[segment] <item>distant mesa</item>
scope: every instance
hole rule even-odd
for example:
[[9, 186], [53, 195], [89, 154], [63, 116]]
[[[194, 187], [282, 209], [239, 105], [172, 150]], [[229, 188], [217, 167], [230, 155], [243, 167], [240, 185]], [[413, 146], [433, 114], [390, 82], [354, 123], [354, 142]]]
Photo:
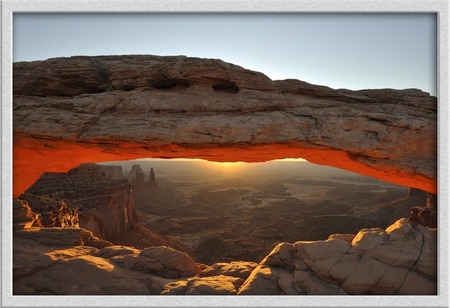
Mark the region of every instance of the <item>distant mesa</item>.
[[131, 169], [127, 175], [127, 179], [130, 181], [131, 185], [135, 188], [147, 186], [154, 187], [158, 187], [158, 184], [156, 180], [156, 176], [153, 168], [150, 169], [148, 180], [147, 181], [143, 170], [140, 164], [134, 164]]
[[110, 179], [119, 180], [120, 180], [124, 179], [123, 174], [122, 166], [108, 165], [102, 165], [101, 167], [104, 172], [106, 173], [106, 177]]
[[134, 187], [140, 187], [145, 185], [145, 180], [144, 173], [140, 165], [138, 164], [134, 164], [131, 169], [127, 176], [127, 179], [132, 183], [130, 184]]
[[183, 201], [173, 194], [160, 187], [156, 178], [156, 173], [154, 168], [150, 168], [149, 172], [145, 175], [142, 168], [138, 163], [132, 166], [132, 170], [128, 173], [127, 178], [130, 182], [133, 188], [132, 192], [134, 199], [136, 209], [140, 212], [152, 215], [156, 215], [161, 214], [168, 210], [173, 209], [180, 208]]

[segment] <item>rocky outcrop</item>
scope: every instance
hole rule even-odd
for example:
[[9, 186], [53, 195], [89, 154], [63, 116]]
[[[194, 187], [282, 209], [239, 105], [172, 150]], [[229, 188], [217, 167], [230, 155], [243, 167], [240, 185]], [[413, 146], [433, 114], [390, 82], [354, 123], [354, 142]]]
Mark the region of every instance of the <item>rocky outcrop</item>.
[[413, 225], [405, 219], [401, 219], [385, 230], [377, 229], [364, 229], [355, 235], [335, 235], [324, 241], [301, 241], [293, 244], [281, 243], [259, 264], [248, 262], [219, 263], [203, 269], [184, 253], [163, 246], [147, 248], [142, 250], [124, 246], [117, 246], [95, 237], [88, 230], [69, 228], [32, 228], [14, 231], [13, 273], [14, 277], [14, 295], [72, 295], [105, 294], [126, 295], [130, 294], [205, 295], [308, 295], [368, 294], [401, 295], [432, 295], [437, 294], [436, 229]]
[[144, 157], [184, 157], [223, 161], [260, 161], [288, 157], [301, 157], [315, 163], [333, 166], [376, 177], [387, 181], [436, 193], [436, 152], [437, 102], [435, 97], [416, 89], [398, 90], [386, 89], [353, 91], [332, 89], [295, 80], [272, 81], [263, 74], [218, 60], [182, 57], [132, 56], [58, 58], [44, 61], [14, 63], [13, 74], [14, 97], [13, 104], [14, 153], [13, 157], [14, 181], [14, 196], [18, 196], [38, 179], [42, 173], [66, 171], [84, 162], [97, 161], [128, 160]]
[[200, 272], [199, 266], [194, 262], [192, 258], [185, 253], [163, 246], [153, 247], [144, 249], [137, 254], [123, 260], [131, 269], [146, 273], [157, 274], [163, 277], [172, 279], [193, 276]]
[[238, 261], [226, 263], [224, 262], [216, 263], [202, 270], [203, 271], [197, 275], [200, 277], [204, 277], [217, 276], [221, 275], [234, 277], [243, 279], [243, 280], [247, 279], [250, 274], [253, 270], [258, 264], [254, 262]]
[[238, 278], [229, 276], [219, 275], [220, 276], [197, 277], [192, 278], [184, 280], [181, 280], [169, 283], [165, 286], [165, 290], [160, 294], [165, 295], [235, 295], [237, 292], [240, 285], [242, 285], [243, 281], [241, 278]]
[[413, 207], [408, 218], [411, 222], [416, 224], [433, 228], [437, 228], [437, 212], [436, 208], [422, 207]]
[[293, 244], [281, 243], [262, 261], [240, 288], [238, 294], [274, 294], [278, 295], [287, 294], [327, 295], [350, 294], [397, 294], [401, 295], [422, 294], [437, 294], [437, 262], [436, 229], [413, 225], [405, 219], [401, 219], [385, 230], [377, 228], [373, 229], [363, 229], [353, 237], [347, 235], [330, 237], [327, 241], [301, 241]]
[[33, 212], [26, 201], [20, 200], [13, 200], [13, 229], [18, 230], [27, 229], [33, 227], [42, 226], [41, 221], [39, 215]]
[[93, 232], [95, 236], [111, 241], [122, 236], [133, 229], [137, 220], [131, 187], [127, 180], [116, 180], [109, 178], [100, 166], [93, 164], [85, 164], [73, 169], [66, 173], [45, 173], [36, 183], [20, 196], [21, 199], [26, 200], [34, 211], [42, 216], [42, 222], [45, 227], [81, 227]]
[[[145, 186], [150, 187], [158, 187], [158, 184], [156, 180], [156, 176], [154, 171], [152, 167], [149, 172], [148, 177], [146, 177], [142, 168], [139, 164], [134, 164], [131, 169], [127, 175], [127, 178], [130, 182], [134, 189], [135, 188], [141, 188]], [[148, 180], [145, 179], [148, 178]]]
[[257, 263], [241, 261], [227, 263], [223, 262], [214, 264], [204, 269], [197, 275], [191, 278], [171, 282], [165, 285], [165, 289], [160, 293], [164, 295], [237, 295], [239, 288], [249, 276], [253, 269], [257, 267]]
[[[77, 228], [79, 227], [79, 212], [77, 208], [72, 208], [68, 206], [65, 200], [53, 197], [54, 196], [25, 193], [21, 195], [22, 200], [13, 201], [16, 202], [23, 202], [30, 205], [32, 210], [38, 215], [41, 225], [45, 227]], [[46, 178], [46, 175], [42, 176]]]
[[166, 247], [156, 247], [140, 250], [123, 246], [114, 246], [110, 243], [95, 237], [92, 233], [84, 229], [40, 228], [33, 228], [14, 232], [13, 274], [14, 278], [13, 291], [14, 295], [98, 295], [104, 294], [129, 295], [142, 295], [159, 294], [163, 291], [166, 284], [175, 280], [164, 277], [176, 278], [195, 275], [200, 271], [199, 267], [185, 254]]
[[156, 180], [156, 176], [154, 171], [152, 167], [150, 170], [149, 179], [148, 185], [151, 186], [157, 187], [158, 185], [158, 184]]
[[145, 185], [145, 179], [144, 172], [139, 164], [134, 164], [131, 169], [127, 176], [127, 178], [131, 183], [131, 185], [135, 188], [140, 187]]
[[123, 173], [122, 166], [106, 165], [100, 165], [101, 169], [106, 173], [106, 177], [112, 179], [118, 180], [122, 180], [124, 177], [123, 178]]

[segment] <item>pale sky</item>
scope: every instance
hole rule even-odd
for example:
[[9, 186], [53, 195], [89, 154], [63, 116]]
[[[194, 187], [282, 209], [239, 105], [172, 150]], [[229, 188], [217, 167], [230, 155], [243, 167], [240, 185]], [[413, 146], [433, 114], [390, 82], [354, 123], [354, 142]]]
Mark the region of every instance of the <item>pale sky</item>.
[[56, 57], [83, 55], [120, 55], [129, 54], [182, 55], [209, 58], [218, 58], [265, 74], [274, 80], [292, 78], [335, 88], [359, 89], [376, 88], [417, 88], [436, 96], [436, 14], [336, 14], [300, 13], [280, 14], [188, 14], [173, 13], [169, 14], [26, 14], [14, 14], [13, 25], [13, 52], [14, 62], [40, 60]]

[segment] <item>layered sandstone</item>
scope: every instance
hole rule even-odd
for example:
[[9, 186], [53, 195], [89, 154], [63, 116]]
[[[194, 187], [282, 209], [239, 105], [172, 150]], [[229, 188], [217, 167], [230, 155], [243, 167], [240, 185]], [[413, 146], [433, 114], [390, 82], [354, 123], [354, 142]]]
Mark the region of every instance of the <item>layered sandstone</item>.
[[13, 103], [14, 155], [14, 196], [18, 196], [38, 179], [43, 172], [57, 172], [66, 171], [84, 162], [124, 160], [146, 157], [186, 157], [222, 161], [264, 161], [277, 158], [301, 157], [315, 163], [333, 166], [377, 177], [383, 180], [436, 193], [436, 152], [437, 102], [435, 97], [416, 89], [398, 90], [386, 89], [353, 91], [332, 89], [295, 80], [273, 81], [263, 74], [218, 60], [183, 57], [129, 56], [60, 58], [26, 63], [14, 63], [14, 99]]
[[405, 219], [400, 219], [385, 230], [379, 228], [369, 229], [364, 229], [354, 236], [344, 235], [335, 235], [324, 241], [301, 241], [293, 244], [287, 243], [280, 243], [257, 267], [239, 290], [238, 294], [247, 294], [260, 295], [264, 294], [279, 295], [285, 294], [330, 295], [357, 294], [392, 294], [402, 295], [437, 294], [437, 236], [436, 229], [413, 225]]
[[101, 169], [106, 173], [107, 178], [118, 180], [124, 179], [123, 174], [122, 166], [104, 165], [100, 165]]
[[32, 211], [27, 202], [22, 200], [13, 200], [13, 229], [16, 230], [28, 229], [34, 226], [42, 226], [41, 220], [38, 214]]
[[84, 229], [39, 228], [14, 231], [13, 273], [14, 277], [13, 294], [18, 295], [91, 295], [109, 294], [120, 295], [141, 295], [160, 294], [167, 283], [188, 276], [193, 276], [200, 272], [199, 266], [186, 254], [163, 246], [149, 248], [141, 250], [123, 246], [114, 246], [110, 243], [93, 236], [91, 232]]
[[91, 231], [95, 236], [112, 241], [122, 237], [133, 229], [137, 221], [137, 215], [134, 208], [134, 202], [131, 186], [127, 180], [112, 179], [110, 175], [104, 171], [103, 167], [93, 164], [84, 164], [65, 173], [46, 173], [19, 198], [26, 200], [32, 209], [43, 217], [42, 222], [45, 227], [81, 227]]
[[187, 254], [163, 246], [147, 248], [142, 250], [124, 246], [117, 246], [95, 237], [88, 230], [69, 228], [32, 228], [14, 231], [14, 241], [13, 266], [15, 295], [93, 295], [106, 294], [115, 295], [148, 294], [189, 295], [230, 295], [234, 294], [271, 295], [312, 295], [363, 294], [433, 295], [437, 293], [436, 229], [412, 225], [405, 219], [401, 219], [387, 229], [365, 229], [354, 235], [335, 235], [324, 241], [304, 241], [293, 243], [280, 243], [261, 263], [245, 262], [217, 263], [205, 268], [194, 262]]
[[129, 180], [131, 184], [134, 188], [142, 186], [146, 185], [145, 184], [145, 179], [144, 172], [139, 164], [136, 164], [132, 166], [132, 168], [127, 175], [127, 179]]

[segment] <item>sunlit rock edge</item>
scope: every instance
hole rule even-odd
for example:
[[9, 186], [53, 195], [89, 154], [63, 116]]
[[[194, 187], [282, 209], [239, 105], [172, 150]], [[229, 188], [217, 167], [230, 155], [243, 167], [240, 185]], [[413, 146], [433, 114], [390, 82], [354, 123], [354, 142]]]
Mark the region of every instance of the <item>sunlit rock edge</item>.
[[333, 166], [371, 176], [393, 183], [416, 188], [433, 193], [437, 192], [437, 98], [417, 89], [394, 90], [380, 89], [353, 91], [309, 84], [299, 80], [273, 81], [263, 74], [219, 60], [184, 57], [149, 56], [116, 56], [59, 58], [42, 61], [14, 63], [13, 72], [13, 176], [14, 196], [18, 196], [30, 186], [45, 172], [64, 172], [82, 163], [134, 159], [147, 157], [200, 158], [216, 161], [264, 161], [280, 158], [304, 158], [314, 163]]
[[119, 295], [185, 294], [196, 295], [280, 295], [289, 294], [324, 295], [367, 294], [412, 295], [425, 294], [432, 295], [437, 293], [437, 229], [413, 224], [403, 217], [385, 230], [379, 228], [362, 230], [355, 235], [331, 235], [326, 241], [301, 241], [294, 243], [280, 243], [258, 264], [251, 262], [218, 263], [208, 267], [197, 263], [187, 254], [164, 246], [149, 247], [141, 250], [124, 246], [119, 246], [93, 236], [91, 232], [80, 228], [44, 228], [32, 226], [36, 216], [26, 204], [19, 200], [15, 200], [13, 268], [14, 281], [13, 294], [88, 295], [112, 294]]

